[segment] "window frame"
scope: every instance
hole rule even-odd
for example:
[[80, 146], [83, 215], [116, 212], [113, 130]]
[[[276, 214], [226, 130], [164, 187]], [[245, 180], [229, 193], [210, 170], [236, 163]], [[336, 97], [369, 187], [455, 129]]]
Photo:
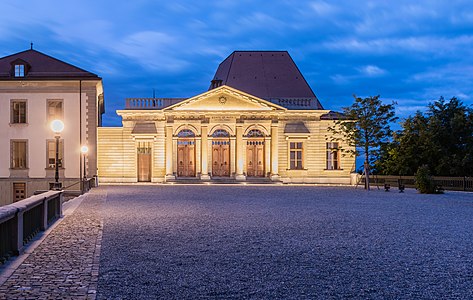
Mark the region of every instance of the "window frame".
[[[17, 170], [24, 170], [29, 168], [28, 158], [29, 160], [28, 153], [28, 140], [22, 139], [14, 139], [10, 140], [10, 169]], [[24, 157], [25, 162], [25, 166], [23, 167], [14, 167], [15, 156], [14, 145], [16, 143], [25, 143], [25, 159]]]
[[[15, 125], [28, 124], [28, 103], [27, 99], [11, 99], [10, 102], [10, 125]], [[20, 122], [22, 121], [20, 117], [21, 117], [19, 114], [18, 118], [18, 122], [15, 122], [14, 117], [15, 119], [14, 106], [18, 103], [24, 103], [25, 106], [24, 111], [25, 109], [24, 116], [24, 122]]]
[[[339, 143], [337, 142], [327, 142], [326, 145], [326, 170], [341, 170], [340, 149]], [[335, 168], [334, 166], [334, 161], [336, 164]], [[335, 156], [333, 155], [335, 152]], [[332, 158], [335, 157], [335, 159]], [[328, 164], [331, 163], [330, 165]]]
[[[306, 150], [308, 138], [295, 137], [293, 138], [287, 137], [287, 165], [286, 169], [289, 171], [302, 171], [307, 170], [306, 165], [306, 154], [307, 150]], [[296, 148], [297, 151], [294, 151], [295, 153], [300, 152], [301, 154], [300, 164], [300, 168], [291, 168], [291, 152], [293, 152], [291, 148], [291, 143], [301, 143], [301, 147], [300, 150]], [[295, 154], [296, 159], [297, 158], [297, 154]]]
[[[25, 182], [13, 182], [12, 185], [12, 193], [13, 203], [16, 202], [20, 201], [27, 198], [28, 193], [27, 192], [27, 183]], [[24, 198], [20, 198], [20, 200], [17, 196], [17, 185], [23, 185], [23, 189]]]
[[[46, 165], [45, 169], [50, 170], [54, 170], [55, 168], [55, 163], [53, 167], [49, 162], [50, 157], [49, 156], [49, 146], [51, 142], [54, 146], [54, 155], [53, 159], [55, 160], [55, 151], [56, 140], [54, 139], [47, 139], [46, 142]], [[59, 158], [60, 162], [59, 169], [64, 169], [64, 139], [60, 139], [59, 142]]]
[[13, 73], [15, 78], [23, 78], [26, 76], [26, 72], [27, 68], [25, 64], [21, 63], [15, 63], [13, 67]]
[[[63, 120], [64, 118], [64, 100], [62, 99], [47, 99], [46, 104], [46, 118], [48, 122], [49, 123], [54, 120], [57, 119]], [[59, 117], [56, 113], [54, 116], [50, 114], [50, 104], [52, 103], [60, 103], [61, 105], [61, 109]]]

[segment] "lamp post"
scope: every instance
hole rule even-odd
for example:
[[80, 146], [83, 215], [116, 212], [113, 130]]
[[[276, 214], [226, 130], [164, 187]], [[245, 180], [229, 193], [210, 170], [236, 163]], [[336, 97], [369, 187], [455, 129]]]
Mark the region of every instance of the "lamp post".
[[81, 152], [83, 155], [83, 171], [82, 188], [82, 192], [83, 194], [86, 190], [85, 185], [87, 181], [86, 172], [86, 155], [88, 151], [88, 147], [85, 145], [81, 147]]
[[59, 147], [60, 133], [63, 131], [64, 127], [64, 123], [60, 120], [53, 120], [51, 123], [51, 128], [52, 130], [55, 134], [56, 147], [55, 160], [55, 180], [53, 189], [56, 190], [62, 190], [61, 186], [59, 182], [59, 164], [58, 166], [59, 158]]

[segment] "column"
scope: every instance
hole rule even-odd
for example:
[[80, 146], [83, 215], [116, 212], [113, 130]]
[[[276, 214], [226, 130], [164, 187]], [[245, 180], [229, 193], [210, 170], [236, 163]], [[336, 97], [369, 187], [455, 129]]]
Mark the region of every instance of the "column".
[[165, 175], [166, 180], [171, 179], [175, 179], [173, 172], [173, 125], [171, 124], [166, 124], [166, 135], [165, 139], [166, 139], [165, 147], [166, 151], [165, 156], [166, 176]]
[[236, 138], [237, 137], [233, 136], [231, 137], [230, 138], [230, 172], [231, 176], [235, 176], [236, 172], [236, 164], [237, 160], [236, 153]]
[[208, 128], [207, 124], [202, 124], [201, 129], [201, 179], [204, 180], [208, 180], [210, 179], [208, 168]]
[[244, 174], [243, 173], [244, 164], [243, 155], [244, 147], [243, 142], [244, 144], [243, 137], [243, 124], [241, 123], [237, 123], [236, 126], [236, 174], [235, 179], [238, 180], [245, 180], [246, 178]]
[[278, 122], [277, 120], [272, 122], [271, 127], [271, 180], [275, 181], [279, 180], [279, 166], [278, 162], [279, 144]]

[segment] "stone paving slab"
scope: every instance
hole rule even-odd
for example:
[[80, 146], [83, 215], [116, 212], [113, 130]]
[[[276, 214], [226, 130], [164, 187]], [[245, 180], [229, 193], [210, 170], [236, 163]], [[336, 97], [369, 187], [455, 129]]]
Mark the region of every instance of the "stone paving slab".
[[86, 195], [79, 207], [70, 215], [65, 217], [50, 233], [44, 240], [23, 262], [0, 287], [0, 299], [95, 299], [98, 279], [98, 273], [103, 225], [101, 211], [106, 198], [106, 193], [99, 189], [95, 189]]

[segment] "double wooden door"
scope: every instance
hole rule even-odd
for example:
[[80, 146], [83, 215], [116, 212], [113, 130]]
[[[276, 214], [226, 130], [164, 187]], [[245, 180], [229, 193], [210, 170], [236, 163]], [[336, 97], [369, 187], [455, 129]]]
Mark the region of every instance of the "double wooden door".
[[247, 142], [246, 160], [247, 162], [247, 176], [256, 177], [264, 177], [264, 139], [248, 139]]
[[230, 176], [230, 139], [212, 139], [212, 176]]
[[177, 159], [178, 163], [177, 170], [179, 177], [195, 177], [195, 139], [178, 139]]

